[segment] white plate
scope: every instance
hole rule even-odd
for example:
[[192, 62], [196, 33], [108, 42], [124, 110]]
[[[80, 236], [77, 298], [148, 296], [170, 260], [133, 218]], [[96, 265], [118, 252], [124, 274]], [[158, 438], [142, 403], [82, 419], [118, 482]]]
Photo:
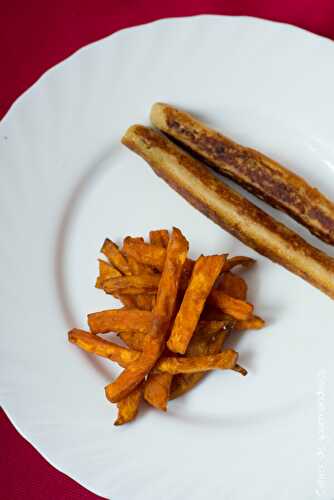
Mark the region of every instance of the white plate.
[[[224, 251], [254, 256], [254, 253], [197, 212], [152, 173], [141, 159], [120, 145], [120, 137], [132, 122], [147, 123], [150, 105], [157, 100], [173, 103], [196, 113], [241, 143], [256, 147], [297, 171], [334, 199], [334, 45], [330, 41], [289, 26], [254, 19], [205, 16], [193, 18], [173, 19], [125, 30], [85, 48], [51, 70], [17, 101], [1, 124], [1, 173], [0, 196], [1, 230], [1, 403], [16, 427], [53, 465], [96, 493], [114, 500], [246, 499], [305, 500], [317, 498], [333, 499], [334, 452], [330, 444], [334, 420], [333, 381], [333, 302], [311, 286], [258, 255], [258, 268], [248, 273], [251, 299], [255, 302], [257, 312], [269, 321], [266, 330], [240, 335], [237, 342], [241, 363], [250, 370], [245, 380], [234, 373], [211, 373], [194, 392], [170, 404], [168, 415], [146, 408], [134, 424], [114, 428], [115, 408], [105, 400], [103, 387], [117, 373], [111, 364], [86, 355], [67, 343], [66, 332], [71, 326], [85, 327], [85, 313], [113, 306], [112, 300], [94, 288], [99, 247], [105, 236], [118, 240], [128, 234], [145, 234], [152, 228], [179, 226], [192, 242], [192, 253]], [[323, 245], [283, 215], [275, 214], [310, 240], [333, 255], [333, 248]]]

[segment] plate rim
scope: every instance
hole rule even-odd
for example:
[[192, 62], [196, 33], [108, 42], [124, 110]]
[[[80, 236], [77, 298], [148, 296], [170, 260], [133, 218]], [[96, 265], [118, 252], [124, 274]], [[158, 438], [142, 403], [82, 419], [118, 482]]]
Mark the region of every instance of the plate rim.
[[[117, 37], [121, 34], [131, 31], [147, 29], [157, 24], [190, 22], [194, 19], [221, 20], [238, 23], [240, 21], [270, 25], [281, 29], [300, 33], [312, 40], [319, 39], [322, 43], [329, 44], [334, 49], [333, 40], [322, 35], [319, 35], [289, 23], [278, 21], [274, 21], [253, 16], [234, 16], [214, 14], [198, 14], [198, 15], [174, 17], [170, 17], [159, 19], [129, 27], [123, 28], [97, 40], [81, 47], [48, 69], [21, 94], [17, 98], [11, 105], [1, 120], [0, 127], [6, 124], [7, 120], [11, 118], [13, 113], [19, 111], [22, 102], [31, 94], [32, 90], [36, 88], [55, 71], [61, 71], [62, 67], [73, 59], [80, 56], [80, 54], [95, 47], [108, 40]], [[54, 463], [47, 454], [39, 449], [38, 445], [34, 443], [34, 439], [29, 437], [29, 433], [25, 433], [10, 410], [6, 408], [6, 402], [0, 401], [2, 408], [11, 423], [19, 434], [54, 468], [84, 487], [89, 491], [99, 496], [102, 496], [97, 490], [92, 488], [84, 479], [77, 479], [76, 474], [70, 474], [63, 470], [61, 466]]]

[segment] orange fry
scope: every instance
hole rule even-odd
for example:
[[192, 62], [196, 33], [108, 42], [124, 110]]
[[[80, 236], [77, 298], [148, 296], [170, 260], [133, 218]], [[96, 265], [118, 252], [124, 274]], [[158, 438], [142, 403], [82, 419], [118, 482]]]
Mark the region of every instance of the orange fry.
[[238, 357], [238, 353], [230, 349], [228, 349], [220, 353], [213, 355], [190, 357], [171, 357], [161, 358], [157, 364], [155, 370], [175, 375], [179, 373], [193, 373], [207, 371], [217, 369], [234, 369]]
[[[227, 317], [221, 320], [203, 320], [199, 321], [197, 328], [196, 335], [202, 338], [206, 338], [207, 336], [211, 337], [218, 332], [223, 331], [230, 329], [235, 322]], [[191, 342], [188, 347], [187, 352], [191, 346]]]
[[136, 296], [136, 302], [138, 309], [139, 309], [147, 311], [151, 311], [153, 308], [155, 296], [155, 294], [149, 293], [144, 293]]
[[151, 371], [145, 384], [144, 393], [144, 398], [148, 403], [154, 407], [163, 411], [167, 411], [167, 406], [170, 394], [170, 392], [173, 375], [168, 373], [152, 373]]
[[121, 366], [124, 367], [128, 366], [140, 357], [140, 353], [120, 346], [119, 345], [100, 338], [92, 333], [77, 329], [72, 329], [68, 334], [69, 341], [87, 352], [90, 352], [109, 359], [116, 362]]
[[171, 334], [168, 340], [167, 345], [171, 351], [184, 354], [195, 330], [207, 298], [216, 280], [220, 273], [225, 261], [225, 256], [220, 255], [214, 256], [201, 256], [196, 262], [191, 277], [190, 282], [186, 291], [180, 308], [175, 319]]
[[149, 233], [150, 242], [152, 245], [156, 245], [165, 248], [167, 248], [169, 239], [169, 234], [168, 230], [163, 229], [161, 230], [154, 230]]
[[117, 418], [114, 423], [114, 425], [119, 426], [134, 420], [138, 413], [143, 391], [143, 384], [141, 384], [132, 391], [128, 396], [117, 403], [118, 410], [118, 414]]
[[133, 296], [124, 294], [124, 290], [122, 293], [114, 293], [113, 295], [114, 297], [119, 299], [125, 307], [132, 308], [136, 308], [137, 306], [136, 297], [134, 294]]
[[105, 388], [107, 398], [112, 402], [118, 402], [129, 394], [133, 389], [139, 385], [146, 375], [153, 367], [161, 353], [174, 310], [183, 266], [188, 252], [188, 243], [179, 229], [173, 228], [167, 250], [167, 253], [163, 270], [159, 285], [156, 302], [153, 310], [152, 327], [148, 335], [144, 337], [143, 351], [138, 360], [133, 363], [112, 383]]
[[103, 253], [114, 266], [125, 275], [130, 276], [131, 274], [131, 270], [126, 259], [115, 243], [109, 239], [106, 239], [103, 244], [101, 249], [101, 253]]
[[249, 257], [241, 256], [236, 256], [230, 258], [226, 260], [223, 270], [225, 272], [232, 270], [235, 267], [239, 265], [243, 266], [247, 269], [251, 267], [256, 263], [255, 259]]
[[138, 351], [142, 351], [143, 349], [144, 340], [145, 334], [142, 333], [137, 331], [133, 332], [129, 332], [125, 331], [124, 332], [120, 332], [118, 335], [127, 345], [130, 349]]
[[103, 288], [103, 282], [108, 279], [121, 276], [121, 273], [111, 264], [101, 259], [98, 259], [99, 263], [99, 275], [96, 281], [96, 288]]
[[88, 320], [88, 324], [92, 333], [105, 333], [114, 332], [118, 333], [123, 332], [132, 332], [136, 331], [142, 333], [146, 333], [151, 329], [152, 316], [152, 312], [144, 311], [137, 309], [112, 309], [88, 314], [87, 318]]
[[146, 265], [153, 267], [161, 271], [163, 269], [166, 256], [166, 249], [162, 247], [150, 244], [131, 237], [124, 238], [123, 246], [123, 250], [127, 256], [131, 256], [139, 262]]
[[[217, 333], [211, 338], [207, 335], [202, 335], [198, 330], [194, 335], [187, 349], [186, 356], [196, 356], [219, 353], [223, 345], [228, 331], [230, 331], [231, 327], [227, 327], [227, 331], [221, 331]], [[174, 399], [182, 395], [190, 390], [205, 376], [206, 372], [196, 372], [198, 373], [178, 374], [173, 377], [170, 395], [170, 399]]]
[[222, 291], [228, 295], [234, 298], [242, 300], [246, 300], [247, 293], [248, 287], [246, 281], [241, 277], [236, 275], [231, 272], [225, 272], [220, 282], [217, 287], [218, 290]]
[[235, 329], [238, 331], [243, 330], [258, 329], [262, 329], [265, 325], [265, 321], [261, 318], [257, 316], [254, 316], [247, 320], [244, 320], [236, 321], [235, 325]]
[[253, 306], [246, 302], [232, 297], [218, 290], [213, 290], [210, 295], [209, 301], [212, 305], [217, 307], [227, 314], [238, 320], [247, 320], [251, 318], [253, 313]]
[[156, 293], [159, 284], [160, 278], [160, 274], [144, 274], [140, 275], [128, 276], [123, 276], [109, 279], [103, 282], [103, 288], [107, 293], [122, 292], [123, 289], [128, 291], [123, 293], [131, 294], [131, 290], [143, 289], [143, 293], [147, 293], [151, 292]]

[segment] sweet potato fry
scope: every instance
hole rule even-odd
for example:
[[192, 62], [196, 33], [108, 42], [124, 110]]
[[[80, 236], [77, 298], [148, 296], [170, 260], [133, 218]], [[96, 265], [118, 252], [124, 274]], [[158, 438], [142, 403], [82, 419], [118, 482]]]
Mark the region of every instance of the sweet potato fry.
[[166, 256], [166, 249], [162, 247], [150, 244], [143, 241], [129, 237], [124, 239], [123, 246], [123, 250], [127, 256], [131, 256], [139, 262], [146, 265], [153, 267], [161, 271], [163, 269]]
[[222, 291], [228, 295], [234, 298], [241, 300], [246, 300], [247, 293], [248, 287], [246, 281], [241, 277], [236, 275], [231, 272], [225, 272], [217, 287], [218, 290]]
[[189, 285], [186, 291], [180, 308], [175, 319], [171, 334], [168, 340], [167, 345], [171, 351], [184, 354], [195, 330], [204, 306], [206, 300], [214, 284], [222, 269], [225, 259], [224, 255], [206, 256], [199, 257], [195, 264]]
[[117, 418], [114, 423], [114, 425], [119, 426], [134, 420], [138, 413], [143, 391], [143, 384], [141, 384], [133, 390], [127, 397], [117, 403], [118, 410], [118, 414]]
[[143, 310], [148, 311], [152, 311], [154, 303], [155, 294], [149, 293], [143, 293], [145, 294], [140, 294], [135, 297], [137, 308]]
[[118, 335], [125, 343], [130, 349], [138, 351], [142, 351], [143, 349], [144, 340], [145, 334], [137, 331], [131, 332], [123, 331], [125, 332], [120, 332]]
[[193, 373], [207, 371], [217, 369], [232, 369], [235, 367], [238, 356], [237, 352], [231, 349], [227, 349], [220, 353], [213, 355], [186, 357], [169, 357], [161, 358], [157, 364], [155, 370], [175, 375], [179, 373]]
[[[225, 339], [230, 327], [228, 327], [226, 331], [221, 331], [217, 333], [211, 338], [208, 335], [204, 336], [197, 332], [194, 335], [187, 349], [186, 356], [196, 356], [219, 353], [222, 348]], [[174, 399], [184, 394], [190, 390], [205, 376], [206, 372], [196, 372], [198, 373], [178, 374], [173, 376], [170, 394], [170, 399]]]
[[118, 333], [123, 332], [133, 332], [148, 333], [151, 327], [152, 319], [152, 312], [144, 311], [137, 309], [125, 309], [116, 309], [108, 310], [92, 313], [87, 315], [88, 322], [91, 332], [95, 334], [100, 333], [105, 333], [114, 332]]
[[103, 253], [114, 266], [126, 276], [131, 276], [131, 270], [126, 259], [115, 243], [109, 239], [106, 239], [103, 244], [101, 249], [101, 253]]
[[130, 308], [135, 308], [137, 307], [136, 296], [134, 295], [127, 295], [122, 292], [123, 293], [114, 293], [113, 296], [121, 301], [121, 302], [125, 307]]
[[246, 268], [247, 269], [251, 267], [256, 263], [255, 259], [249, 257], [241, 256], [236, 256], [228, 259], [226, 261], [224, 265], [223, 271], [226, 272], [231, 270], [235, 267], [239, 265]]
[[167, 250], [167, 253], [159, 285], [156, 302], [153, 312], [152, 327], [149, 333], [144, 339], [143, 351], [138, 360], [133, 363], [112, 383], [105, 388], [107, 398], [112, 402], [118, 402], [129, 394], [134, 388], [138, 386], [155, 364], [162, 351], [176, 302], [182, 270], [188, 251], [188, 243], [179, 229], [173, 228]]
[[173, 375], [169, 373], [152, 373], [152, 371], [149, 375], [145, 384], [144, 393], [144, 398], [148, 403], [154, 407], [163, 411], [167, 411], [167, 406], [170, 394], [170, 392]]
[[246, 369], [242, 367], [238, 364], [237, 364], [233, 367], [233, 371], [235, 371], [239, 373], [244, 376], [246, 376], [248, 373]]
[[127, 290], [123, 293], [132, 294], [137, 294], [132, 291], [139, 290], [143, 290], [142, 294], [143, 293], [156, 293], [159, 283], [161, 275], [159, 274], [144, 274], [140, 275], [128, 276], [123, 276], [109, 279], [103, 282], [103, 286], [104, 290], [108, 293], [121, 292]]
[[221, 309], [225, 313], [229, 315], [238, 320], [247, 320], [251, 318], [253, 313], [253, 306], [246, 302], [232, 297], [218, 290], [213, 290], [210, 295], [209, 303]]
[[101, 259], [98, 259], [99, 265], [99, 275], [96, 281], [96, 288], [103, 288], [103, 282], [110, 278], [118, 277], [122, 275], [113, 265]]
[[[218, 321], [205, 321], [201, 320], [198, 325], [196, 331], [191, 340], [186, 352], [186, 356], [199, 356], [216, 354], [220, 352], [227, 335], [232, 329], [235, 323], [233, 319], [228, 317], [219, 311], [224, 318]], [[198, 373], [178, 374], [173, 377], [170, 395], [170, 399], [174, 399], [184, 394], [190, 390], [205, 376], [206, 372], [196, 372]], [[220, 326], [221, 328], [217, 330]]]
[[[210, 338], [217, 333], [223, 331], [230, 329], [232, 325], [233, 327], [234, 321], [227, 317], [221, 320], [203, 320], [199, 321], [196, 332], [196, 336], [200, 336], [200, 338], [204, 339], [209, 336]], [[187, 353], [190, 347], [191, 352], [191, 344], [190, 342]]]
[[154, 230], [149, 233], [150, 242], [152, 245], [156, 245], [165, 248], [167, 248], [169, 239], [169, 235], [168, 230], [163, 229], [161, 230]]
[[[167, 407], [170, 394], [171, 385], [173, 376], [167, 373], [151, 373], [148, 378], [145, 384], [144, 395], [145, 400], [154, 407], [163, 411], [167, 411]], [[157, 230], [149, 232], [150, 243], [167, 249], [169, 238], [169, 234], [167, 230]], [[184, 276], [185, 264], [184, 266], [181, 281]], [[182, 288], [182, 282], [179, 287]]]
[[92, 333], [77, 329], [72, 329], [68, 334], [69, 341], [87, 352], [90, 352], [109, 359], [116, 362], [123, 367], [127, 367], [133, 362], [139, 359], [141, 353], [119, 346], [119, 345], [100, 338]]
[[262, 329], [265, 325], [265, 321], [261, 318], [257, 316], [254, 316], [247, 320], [244, 320], [236, 321], [235, 325], [235, 329], [238, 331], [243, 330], [258, 329]]
[[[137, 294], [131, 297], [133, 306], [143, 310], [147, 310], [148, 311], [152, 310], [152, 294], [142, 293], [144, 294]], [[131, 256], [127, 256], [128, 265], [129, 265], [132, 275], [154, 274], [154, 270], [150, 267], [143, 264], [139, 262]], [[139, 238], [140, 241], [143, 241], [143, 238]]]

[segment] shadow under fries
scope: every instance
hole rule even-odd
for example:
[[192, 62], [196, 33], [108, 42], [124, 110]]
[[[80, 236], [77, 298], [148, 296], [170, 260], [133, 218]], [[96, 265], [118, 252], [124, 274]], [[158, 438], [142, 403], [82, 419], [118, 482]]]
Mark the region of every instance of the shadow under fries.
[[[113, 148], [108, 148], [92, 162], [92, 166], [85, 173], [76, 186], [66, 205], [58, 230], [54, 260], [56, 286], [61, 307], [68, 329], [73, 328], [76, 322], [73, 313], [73, 309], [66, 285], [64, 266], [64, 255], [69, 234], [69, 229], [71, 220], [76, 207], [82, 194], [91, 183], [93, 178], [102, 174], [110, 166], [106, 160], [110, 157]], [[87, 352], [81, 351], [81, 356], [99, 372], [103, 379], [109, 382], [115, 377], [116, 373], [113, 369], [112, 363], [110, 363], [110, 369], [105, 366], [105, 362], [98, 358], [98, 356], [93, 356]], [[65, 336], [63, 341], [66, 342]]]

